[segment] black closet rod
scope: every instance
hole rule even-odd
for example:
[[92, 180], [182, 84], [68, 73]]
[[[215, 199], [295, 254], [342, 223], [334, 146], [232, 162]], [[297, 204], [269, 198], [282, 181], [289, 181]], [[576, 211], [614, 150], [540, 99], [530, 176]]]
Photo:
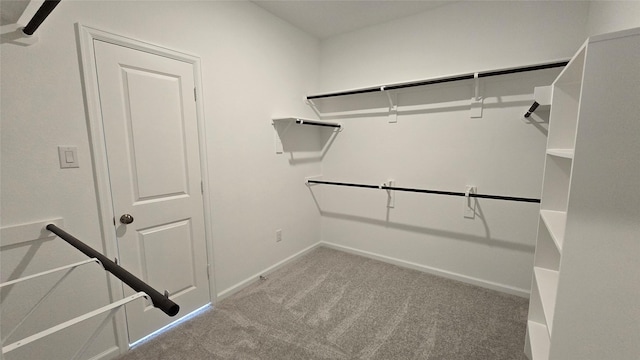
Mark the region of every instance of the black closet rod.
[[29, 35], [33, 35], [36, 30], [49, 15], [59, 3], [62, 0], [45, 0], [36, 13], [26, 26], [22, 29], [23, 33]]
[[310, 120], [300, 119], [296, 119], [296, 124], [305, 125], [309, 125], [327, 127], [341, 128], [341, 124], [328, 123]]
[[[375, 185], [359, 184], [317, 180], [307, 180], [307, 183], [312, 184], [337, 185], [338, 186], [357, 187], [364, 188], [390, 190], [410, 192], [434, 194], [441, 195], [458, 196], [463, 197], [467, 196], [464, 192], [455, 192], [435, 190], [418, 189], [412, 188], [394, 187], [383, 185]], [[540, 199], [494, 195], [468, 193], [468, 197], [491, 199], [522, 202], [536, 203], [540, 203]]]
[[539, 104], [537, 101], [534, 101], [533, 103], [527, 112], [524, 116], [526, 118], [530, 117], [531, 114], [538, 108]]
[[[353, 90], [316, 95], [306, 96], [307, 100], [359, 94], [401, 89], [405, 88], [429, 85], [450, 82], [465, 80], [471, 80], [475, 78], [475, 74], [472, 73], [437, 79], [425, 80], [402, 84], [388, 85]], [[567, 65], [569, 61], [561, 61], [545, 64], [528, 66], [501, 70], [490, 71], [478, 73], [479, 78], [502, 75], [524, 72], [540, 70], [558, 67], [563, 67]]]
[[109, 259], [101, 253], [95, 250], [78, 239], [53, 224], [47, 224], [46, 229], [52, 232], [65, 241], [86, 255], [91, 258], [97, 258], [102, 264], [105, 270], [111, 273], [129, 286], [137, 292], [141, 291], [147, 294], [153, 303], [153, 306], [158, 308], [170, 316], [175, 316], [179, 311], [180, 307], [174, 302], [164, 295], [160, 293], [149, 285]]

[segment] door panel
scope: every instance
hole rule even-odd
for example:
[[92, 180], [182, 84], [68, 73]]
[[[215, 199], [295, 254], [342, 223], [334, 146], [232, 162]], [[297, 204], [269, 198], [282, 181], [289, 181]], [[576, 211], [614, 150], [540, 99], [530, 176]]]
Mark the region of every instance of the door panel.
[[[127, 304], [126, 311], [130, 342], [133, 342], [210, 302], [207, 264], [196, 105], [194, 97], [194, 70], [191, 64], [173, 59], [100, 41], [94, 40], [99, 91], [113, 205], [119, 256], [121, 265], [161, 292], [168, 291], [171, 299], [180, 305], [180, 313], [171, 319], [161, 311], [141, 302]], [[117, 221], [124, 214], [131, 214], [135, 220], [130, 224], [122, 224]], [[134, 292], [125, 285], [125, 295]]]
[[[191, 220], [184, 220], [179, 222], [138, 230], [138, 236], [141, 259], [144, 263], [143, 267], [145, 280], [151, 283], [164, 283], [166, 288], [171, 294], [178, 295], [183, 292], [194, 290], [197, 283], [195, 275], [194, 248], [192, 241], [184, 242], [184, 238], [192, 240]], [[171, 266], [167, 266], [166, 261], [164, 261], [166, 248], [174, 250], [171, 255]]]
[[134, 69], [123, 69], [124, 88], [127, 92], [125, 102], [128, 117], [129, 137], [132, 148], [132, 172], [134, 176], [134, 189], [137, 201], [179, 194], [187, 194], [186, 150], [184, 140], [183, 118], [181, 108], [180, 79], [173, 76]]

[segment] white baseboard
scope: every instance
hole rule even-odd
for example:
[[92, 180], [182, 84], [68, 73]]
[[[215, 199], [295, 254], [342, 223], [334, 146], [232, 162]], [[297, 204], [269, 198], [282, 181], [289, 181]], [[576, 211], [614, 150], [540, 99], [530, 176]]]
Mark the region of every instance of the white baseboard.
[[324, 241], [320, 241], [319, 245], [329, 248], [350, 253], [385, 262], [406, 268], [412, 269], [466, 283], [526, 298], [530, 298], [530, 291], [528, 290], [488, 281], [447, 271], [407, 261], [386, 256], [345, 246]]
[[525, 298], [530, 298], [530, 290], [514, 287], [468, 276], [415, 263], [370, 252], [328, 242], [324, 241], [320, 241], [281, 261], [228, 288], [217, 294], [216, 301], [219, 301], [237, 292], [255, 282], [259, 280], [260, 275], [264, 275], [309, 252], [317, 247], [321, 246], [362, 256], [407, 268], [416, 270], [454, 280]]
[[216, 298], [216, 302], [221, 300], [241, 290], [256, 281], [258, 281], [261, 275], [265, 275], [271, 272], [295, 259], [304, 255], [314, 249], [320, 246], [321, 242], [318, 242], [302, 250], [267, 268], [228, 288], [224, 290], [217, 294]]

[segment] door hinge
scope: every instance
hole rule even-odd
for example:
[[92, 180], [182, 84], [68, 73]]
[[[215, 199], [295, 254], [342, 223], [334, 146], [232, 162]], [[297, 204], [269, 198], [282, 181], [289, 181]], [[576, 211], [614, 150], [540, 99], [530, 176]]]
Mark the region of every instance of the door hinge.
[[207, 264], [207, 269], [206, 267], [207, 271], [207, 278], [210, 279], [210, 264]]
[[204, 188], [203, 181], [201, 181], [201, 193], [204, 194]]
[[194, 101], [197, 101], [197, 92], [195, 86], [194, 89]]

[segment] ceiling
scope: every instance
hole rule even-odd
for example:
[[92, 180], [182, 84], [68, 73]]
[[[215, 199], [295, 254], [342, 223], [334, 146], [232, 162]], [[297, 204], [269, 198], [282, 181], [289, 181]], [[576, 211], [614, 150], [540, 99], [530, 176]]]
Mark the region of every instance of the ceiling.
[[[304, 31], [320, 39], [352, 31], [369, 26], [379, 24], [435, 8], [451, 2], [452, 0], [439, 1], [425, 0], [294, 0], [287, 1], [252, 0], [253, 3]], [[1, 0], [0, 5], [0, 25], [16, 23], [31, 0]], [[42, 0], [34, 1], [42, 4]]]
[[289, 1], [253, 0], [252, 2], [280, 18], [316, 37], [322, 39], [363, 28], [369, 26], [379, 24], [425, 11], [453, 2], [452, 0], [442, 1], [420, 0], [323, 0], [295, 0]]

